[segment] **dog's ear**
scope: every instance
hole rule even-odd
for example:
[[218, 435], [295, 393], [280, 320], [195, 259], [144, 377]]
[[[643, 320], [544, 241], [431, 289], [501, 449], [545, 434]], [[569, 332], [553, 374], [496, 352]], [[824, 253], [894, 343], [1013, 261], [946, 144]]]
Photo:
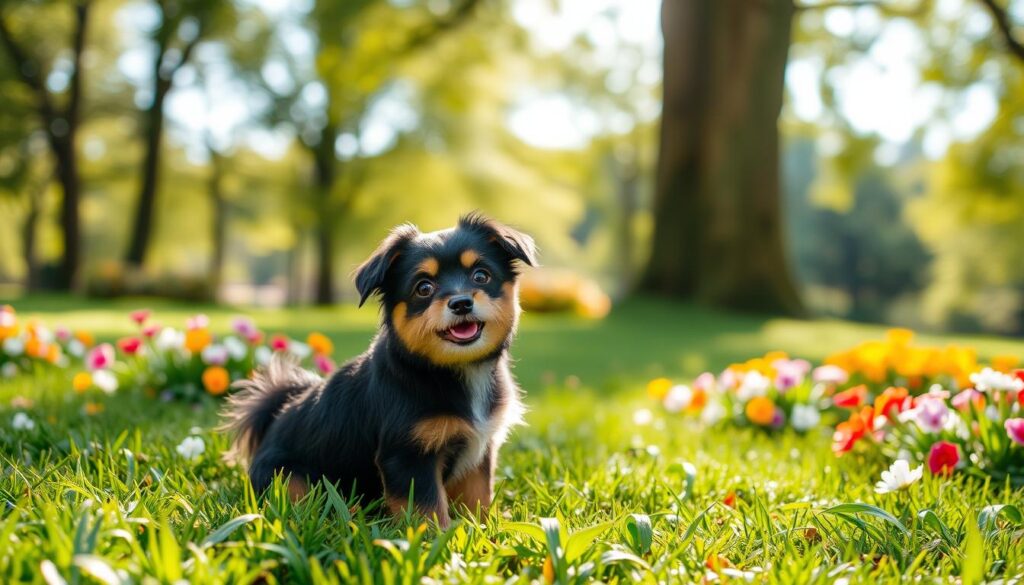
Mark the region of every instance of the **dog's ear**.
[[393, 229], [368, 259], [363, 262], [355, 271], [355, 285], [360, 295], [359, 308], [363, 305], [369, 297], [381, 291], [389, 270], [405, 245], [420, 233], [416, 226], [409, 224], [403, 224]]
[[510, 260], [517, 260], [529, 266], [537, 266], [537, 249], [533, 238], [526, 234], [501, 223], [487, 218], [480, 213], [474, 212], [460, 218], [459, 223], [460, 228], [480, 233], [497, 245], [507, 254]]

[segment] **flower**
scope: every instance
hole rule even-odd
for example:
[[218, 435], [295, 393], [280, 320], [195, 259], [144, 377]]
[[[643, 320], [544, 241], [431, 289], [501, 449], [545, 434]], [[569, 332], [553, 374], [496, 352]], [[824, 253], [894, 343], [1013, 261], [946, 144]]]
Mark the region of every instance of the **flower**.
[[287, 350], [294, 356], [301, 360], [303, 360], [311, 355], [311, 349], [307, 344], [297, 341], [290, 341]]
[[95, 347], [89, 351], [86, 357], [86, 365], [91, 370], [98, 370], [107, 368], [113, 365], [115, 359], [114, 348], [108, 342]]
[[936, 433], [942, 430], [946, 424], [946, 420], [949, 414], [949, 410], [944, 400], [926, 395], [918, 398], [914, 409], [908, 413], [913, 412], [913, 415], [919, 427], [924, 431], [930, 433]]
[[95, 338], [92, 334], [87, 331], [77, 331], [75, 334], [75, 339], [82, 343], [86, 348], [90, 348], [95, 345]]
[[205, 389], [212, 395], [220, 395], [227, 391], [230, 384], [230, 376], [228, 372], [225, 368], [218, 366], [210, 366], [202, 373], [202, 381]]
[[275, 334], [271, 339], [270, 344], [271, 350], [280, 352], [288, 350], [289, 345], [289, 341], [287, 337], [283, 335], [279, 334]]
[[142, 334], [145, 338], [150, 339], [154, 338], [163, 328], [158, 324], [151, 324], [142, 328]]
[[701, 412], [701, 419], [702, 423], [709, 426], [715, 424], [724, 418], [727, 414], [724, 406], [718, 400], [714, 400], [707, 403], [707, 405]]
[[201, 437], [193, 436], [188, 436], [175, 448], [179, 455], [188, 460], [194, 460], [200, 457], [205, 452], [205, 443]]
[[965, 389], [951, 398], [951, 403], [955, 409], [962, 411], [966, 411], [970, 409], [972, 405], [979, 410], [983, 409], [985, 404], [985, 395], [974, 389]]
[[903, 489], [920, 480], [923, 475], [923, 464], [914, 469], [910, 469], [909, 464], [906, 460], [902, 459], [895, 460], [888, 470], [881, 473], [881, 481], [876, 483], [875, 492], [879, 494], [884, 494], [894, 492]]
[[875, 416], [885, 416], [890, 418], [910, 407], [909, 393], [906, 388], [898, 387], [890, 387], [885, 390], [876, 398], [874, 403], [875, 411]]
[[186, 330], [197, 330], [209, 328], [209, 319], [207, 315], [203, 314], [198, 314], [186, 320]]
[[190, 352], [194, 354], [200, 352], [212, 343], [213, 339], [212, 335], [207, 329], [201, 328], [196, 329], [188, 329], [185, 334], [184, 347]]
[[756, 396], [747, 402], [745, 409], [746, 416], [752, 423], [763, 426], [767, 426], [772, 424], [775, 417], [775, 406], [771, 399], [763, 396]]
[[317, 332], [312, 332], [307, 338], [306, 342], [315, 354], [324, 355], [330, 355], [334, 352], [334, 347], [332, 342], [329, 338], [322, 334]]
[[2, 351], [9, 356], [14, 357], [20, 356], [25, 350], [25, 341], [20, 337], [9, 337], [2, 342]]
[[201, 358], [204, 363], [214, 366], [221, 366], [228, 362], [229, 356], [228, 349], [224, 346], [216, 344], [211, 344], [204, 348], [201, 353]]
[[223, 344], [232, 360], [240, 361], [245, 358], [248, 353], [248, 346], [243, 342], [234, 336], [228, 336], [223, 340]]
[[667, 394], [663, 400], [663, 405], [668, 412], [675, 413], [679, 412], [686, 408], [690, 405], [694, 394], [690, 387], [683, 385], [676, 385], [671, 387]]
[[84, 392], [90, 388], [93, 384], [92, 374], [86, 372], [78, 372], [73, 378], [72, 383], [72, 387], [75, 392], [80, 393]]
[[232, 327], [235, 332], [251, 343], [259, 336], [259, 331], [254, 322], [250, 319], [246, 317], [236, 317], [232, 322]]
[[810, 368], [810, 364], [804, 360], [778, 360], [772, 364], [776, 371], [775, 381], [775, 385], [780, 392], [784, 392], [803, 383], [804, 379]]
[[122, 350], [122, 352], [128, 355], [136, 355], [142, 346], [141, 340], [137, 337], [128, 337], [120, 339], [117, 343], [118, 347]]
[[849, 373], [840, 366], [829, 364], [814, 369], [812, 375], [813, 382], [832, 385], [838, 385], [845, 384], [849, 378]]
[[851, 450], [860, 439], [868, 433], [874, 431], [874, 411], [872, 407], [867, 406], [858, 412], [853, 412], [848, 420], [838, 424], [833, 435], [833, 452], [838, 456]]
[[83, 409], [84, 414], [88, 416], [94, 416], [103, 412], [105, 408], [103, 404], [94, 402], [88, 402], [84, 404]]
[[92, 375], [92, 381], [95, 386], [108, 395], [114, 393], [118, 388], [118, 381], [115, 375], [109, 370], [95, 370]]
[[653, 419], [653, 413], [648, 409], [645, 408], [636, 410], [633, 414], [633, 423], [639, 426], [643, 426], [647, 425], [651, 423]]
[[257, 364], [263, 366], [269, 365], [273, 354], [272, 350], [268, 346], [261, 345], [256, 348], [254, 352], [254, 358]]
[[867, 387], [862, 384], [850, 388], [844, 391], [838, 393], [833, 396], [833, 402], [837, 407], [846, 408], [857, 408], [863, 405], [867, 399]]
[[931, 446], [928, 456], [927, 461], [930, 472], [934, 475], [952, 475], [954, 469], [960, 460], [959, 449], [956, 444], [946, 441], [938, 441]]
[[650, 380], [646, 387], [646, 391], [649, 398], [659, 401], [663, 400], [667, 395], [672, 387], [672, 381], [667, 378], [661, 377]]
[[317, 354], [313, 358], [316, 366], [320, 373], [324, 375], [330, 374], [334, 370], [336, 366], [335, 362], [329, 356]]
[[1008, 435], [1013, 441], [1019, 445], [1024, 446], [1024, 418], [1013, 418], [1011, 419], [1007, 419], [1004, 423], [1004, 427]]
[[997, 355], [992, 358], [992, 368], [999, 372], [1010, 373], [1020, 364], [1020, 359], [1014, 355]]
[[760, 372], [756, 371], [749, 371], [744, 375], [739, 387], [736, 391], [737, 395], [740, 400], [745, 402], [755, 397], [762, 396], [766, 394], [771, 384], [771, 380]]
[[158, 334], [154, 343], [158, 351], [165, 352], [173, 351], [183, 349], [185, 342], [185, 337], [184, 333], [169, 327], [165, 327]]
[[792, 409], [791, 416], [791, 425], [795, 430], [803, 432], [815, 427], [819, 424], [821, 418], [820, 411], [814, 405], [799, 404], [795, 404]]
[[976, 389], [982, 392], [995, 391], [1019, 392], [1024, 391], [1024, 380], [1010, 374], [1005, 374], [986, 367], [981, 372], [970, 375], [970, 380]]
[[11, 425], [14, 430], [32, 431], [35, 427], [35, 423], [25, 412], [17, 412], [12, 419]]
[[130, 312], [130, 319], [140, 326], [144, 324], [152, 314], [151, 310], [147, 309], [141, 309]]
[[4, 378], [12, 378], [16, 376], [18, 372], [18, 369], [16, 364], [12, 362], [6, 362], [0, 368], [0, 374]]

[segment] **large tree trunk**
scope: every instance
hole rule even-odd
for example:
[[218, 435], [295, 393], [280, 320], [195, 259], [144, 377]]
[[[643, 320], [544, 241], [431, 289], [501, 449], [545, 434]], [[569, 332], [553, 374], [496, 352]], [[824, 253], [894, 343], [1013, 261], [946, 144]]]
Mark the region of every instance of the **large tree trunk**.
[[55, 276], [54, 287], [58, 290], [68, 291], [76, 288], [80, 261], [80, 248], [81, 244], [79, 207], [80, 199], [80, 181], [75, 150], [75, 141], [76, 129], [69, 123], [67, 133], [64, 137], [50, 137], [56, 160], [56, 172], [63, 194], [60, 212], [60, 223], [62, 230], [64, 247], [62, 257]]
[[144, 264], [152, 238], [154, 214], [159, 176], [161, 146], [164, 122], [164, 103], [171, 86], [170, 80], [161, 78], [159, 63], [163, 60], [159, 57], [154, 73], [157, 77], [153, 102], [145, 114], [145, 150], [139, 194], [129, 247], [125, 259], [128, 264], [139, 267]]
[[334, 154], [334, 145], [336, 137], [336, 129], [328, 123], [321, 132], [321, 139], [314, 151], [315, 163], [316, 218], [317, 278], [315, 303], [319, 305], [328, 305], [334, 302], [334, 258], [335, 246], [334, 231], [336, 216], [331, 200], [336, 176], [336, 160]]
[[783, 250], [781, 223], [778, 118], [781, 110], [794, 6], [790, 0], [664, 0], [662, 10], [664, 42], [664, 96], [654, 213], [655, 225], [652, 253], [642, 287], [648, 291], [736, 309], [791, 313], [802, 313], [802, 306], [790, 276]]

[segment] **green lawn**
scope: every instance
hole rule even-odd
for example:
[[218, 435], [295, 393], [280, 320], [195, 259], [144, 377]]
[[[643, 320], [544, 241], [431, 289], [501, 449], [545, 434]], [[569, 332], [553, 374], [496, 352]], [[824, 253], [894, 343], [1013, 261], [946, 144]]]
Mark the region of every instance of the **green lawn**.
[[[166, 404], [131, 394], [104, 399], [105, 412], [87, 417], [64, 375], [0, 381], [0, 494], [8, 502], [0, 522], [0, 581], [73, 582], [255, 582], [528, 582], [542, 577], [546, 557], [557, 580], [701, 582], [709, 556], [729, 561], [722, 577], [776, 583], [897, 581], [919, 577], [932, 581], [963, 574], [964, 583], [1024, 574], [1023, 527], [1011, 512], [977, 530], [979, 513], [992, 503], [1024, 506], [1024, 492], [972, 482], [925, 479], [904, 492], [882, 496], [871, 491], [884, 462], [831, 455], [827, 431], [805, 437], [703, 429], [678, 417], [666, 416], [643, 397], [642, 384], [653, 375], [688, 376], [777, 348], [811, 359], [882, 332], [884, 328], [837, 322], [809, 322], [728, 315], [652, 301], [633, 301], [598, 323], [562, 317], [527, 316], [514, 350], [517, 374], [528, 393], [528, 426], [517, 430], [502, 451], [496, 503], [489, 516], [477, 522], [465, 516], [446, 533], [418, 529], [420, 519], [377, 517], [372, 502], [357, 506], [325, 487], [293, 506], [279, 489], [260, 501], [247, 491], [243, 471], [220, 462], [227, 440], [214, 432], [217, 404]], [[215, 330], [225, 330], [234, 310], [143, 301], [92, 303], [45, 297], [15, 301], [20, 317], [37, 316], [111, 338], [133, 330], [126, 311], [144, 305], [155, 309], [158, 321], [179, 326], [197, 309], [210, 314]], [[317, 329], [334, 338], [339, 358], [362, 350], [375, 329], [376, 311], [345, 308], [247, 311], [265, 329], [300, 336]], [[979, 348], [983, 355], [1024, 352], [1021, 341], [956, 337]], [[13, 398], [33, 398], [31, 432], [11, 429]], [[174, 448], [192, 432], [204, 438], [207, 451], [195, 462], [185, 461]], [[648, 406], [655, 412], [652, 422], [638, 426], [632, 413]], [[872, 508], [833, 508], [856, 502], [887, 510], [887, 517]], [[722, 504], [735, 493], [734, 509]]]

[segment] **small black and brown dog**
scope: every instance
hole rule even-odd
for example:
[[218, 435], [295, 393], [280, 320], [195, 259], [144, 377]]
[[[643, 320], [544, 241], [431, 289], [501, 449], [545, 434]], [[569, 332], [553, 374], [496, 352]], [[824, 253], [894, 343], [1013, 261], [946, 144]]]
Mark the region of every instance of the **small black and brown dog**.
[[397, 227], [356, 271], [355, 284], [361, 296], [360, 307], [371, 295], [380, 295], [383, 315], [381, 328], [367, 351], [344, 365], [327, 381], [284, 361], [277, 361], [241, 385], [228, 406], [226, 428], [236, 433], [236, 452], [249, 459], [249, 476], [257, 494], [268, 487], [276, 474], [290, 475], [288, 488], [293, 498], [304, 496], [311, 482], [327, 479], [346, 492], [353, 489], [367, 500], [383, 497], [392, 513], [405, 509], [412, 489], [415, 509], [447, 527], [449, 501], [484, 510], [491, 504], [496, 455], [511, 426], [521, 420], [520, 392], [510, 372], [508, 350], [518, 323], [517, 270], [519, 263], [535, 265], [535, 247], [531, 237], [474, 213], [460, 219], [456, 228], [424, 234], [411, 224]]

